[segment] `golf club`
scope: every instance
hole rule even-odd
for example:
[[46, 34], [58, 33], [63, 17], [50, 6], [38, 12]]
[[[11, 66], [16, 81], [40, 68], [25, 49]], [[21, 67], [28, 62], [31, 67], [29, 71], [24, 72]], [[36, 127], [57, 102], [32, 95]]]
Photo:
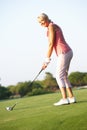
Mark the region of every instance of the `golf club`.
[[6, 107], [7, 112], [8, 111], [12, 111], [16, 105], [17, 103], [17, 102], [12, 106]]
[[[43, 70], [42, 68], [39, 72], [29, 85], [30, 87], [32, 84], [37, 78]], [[17, 102], [12, 106], [6, 107], [7, 112], [8, 111], [12, 111], [16, 105], [17, 103]]]

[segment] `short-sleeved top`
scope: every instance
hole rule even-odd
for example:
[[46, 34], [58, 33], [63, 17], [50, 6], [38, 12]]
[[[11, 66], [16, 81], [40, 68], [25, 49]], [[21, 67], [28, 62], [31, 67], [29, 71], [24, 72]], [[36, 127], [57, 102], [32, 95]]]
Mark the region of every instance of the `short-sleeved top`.
[[[67, 44], [64, 38], [63, 33], [60, 27], [52, 22], [48, 25], [53, 24], [54, 25], [56, 29], [55, 30], [55, 38], [54, 42], [53, 47], [55, 51], [57, 56], [61, 54], [64, 54], [71, 50], [70, 46]], [[47, 35], [49, 38], [49, 25], [47, 31]]]

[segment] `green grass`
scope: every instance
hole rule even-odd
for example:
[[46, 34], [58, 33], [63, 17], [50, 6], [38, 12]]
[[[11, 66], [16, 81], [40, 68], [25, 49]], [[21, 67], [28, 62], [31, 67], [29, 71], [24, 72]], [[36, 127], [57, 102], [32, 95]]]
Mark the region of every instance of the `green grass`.
[[[57, 107], [53, 106], [53, 103], [57, 101], [61, 98], [61, 94], [59, 93], [48, 94], [44, 95], [36, 96], [25, 98], [10, 100], [8, 100], [0, 101], [0, 130], [87, 130], [87, 89], [83, 89], [79, 90], [74, 90], [74, 93], [77, 99], [77, 103], [68, 105], [59, 106]], [[14, 109], [13, 111], [6, 111], [5, 108], [7, 106], [11, 106], [16, 103], [14, 102], [18, 102], [18, 103]]]

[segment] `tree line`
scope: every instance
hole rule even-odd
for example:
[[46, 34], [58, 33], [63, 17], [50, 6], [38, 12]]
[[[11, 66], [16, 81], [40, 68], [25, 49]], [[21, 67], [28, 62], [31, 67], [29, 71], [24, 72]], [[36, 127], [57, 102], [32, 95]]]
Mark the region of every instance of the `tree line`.
[[[56, 81], [56, 78], [54, 77], [53, 76], [51, 73], [47, 72], [46, 71], [45, 76], [43, 80], [38, 80], [34, 81], [31, 85], [31, 81], [20, 82], [15, 85], [4, 86], [0, 86], [0, 99], [19, 98], [17, 97], [31, 96], [43, 94], [56, 92], [57, 91], [59, 90], [59, 87]], [[87, 85], [87, 73], [80, 72], [76, 71], [78, 72], [74, 72], [70, 73], [70, 75], [68, 77], [73, 87], [77, 87]]]

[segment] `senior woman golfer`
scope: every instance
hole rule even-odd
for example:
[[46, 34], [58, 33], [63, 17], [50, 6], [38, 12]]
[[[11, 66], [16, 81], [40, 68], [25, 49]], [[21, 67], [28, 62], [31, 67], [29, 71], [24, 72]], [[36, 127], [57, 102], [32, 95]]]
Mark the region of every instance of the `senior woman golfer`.
[[[47, 28], [48, 45], [48, 50], [46, 56], [45, 62], [43, 63], [42, 68], [45, 69], [48, 65], [50, 63], [51, 57], [53, 50], [55, 50], [55, 52], [58, 58], [57, 59], [56, 77], [56, 79], [60, 89], [62, 97], [58, 102], [54, 103], [54, 106], [64, 105], [66, 104], [75, 103], [76, 101], [75, 97], [74, 96], [72, 91], [72, 87], [68, 78], [68, 73], [70, 62], [73, 56], [73, 54], [72, 50], [68, 44], [66, 42], [64, 38], [63, 33], [60, 27], [52, 21], [50, 19], [47, 14], [43, 13], [41, 14], [37, 17], [38, 21], [40, 24], [42, 26]], [[67, 95], [68, 93], [68, 97]]]

